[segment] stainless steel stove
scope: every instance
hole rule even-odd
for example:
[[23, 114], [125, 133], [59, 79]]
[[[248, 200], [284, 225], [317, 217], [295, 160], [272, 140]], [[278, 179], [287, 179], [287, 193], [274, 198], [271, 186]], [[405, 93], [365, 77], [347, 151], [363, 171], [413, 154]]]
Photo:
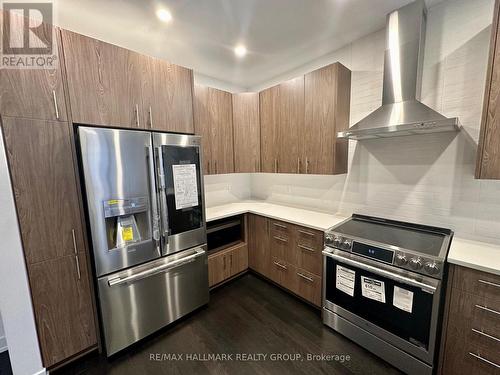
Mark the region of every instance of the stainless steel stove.
[[446, 277], [446, 257], [454, 233], [448, 229], [421, 225], [356, 214], [327, 231], [325, 235], [323, 291], [323, 322], [384, 359], [408, 374], [432, 374], [438, 345], [439, 330], [443, 301], [443, 287]]

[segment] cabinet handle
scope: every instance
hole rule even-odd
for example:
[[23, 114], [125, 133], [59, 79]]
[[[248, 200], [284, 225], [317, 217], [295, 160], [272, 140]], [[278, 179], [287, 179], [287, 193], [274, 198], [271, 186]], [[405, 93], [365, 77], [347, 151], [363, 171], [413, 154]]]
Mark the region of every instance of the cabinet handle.
[[52, 91], [53, 94], [53, 98], [55, 111], [56, 119], [59, 119], [59, 112], [58, 107], [57, 98], [55, 90]]
[[76, 256], [78, 252], [77, 249], [76, 238], [75, 231], [74, 229], [71, 230], [72, 234], [72, 238], [73, 244], [74, 253]]
[[308, 174], [309, 172], [309, 160], [306, 156], [305, 165], [306, 163], [306, 169], [305, 173]]
[[78, 255], [75, 255], [76, 267], [78, 278], [79, 281], [81, 279], [81, 275], [79, 261]]
[[312, 248], [299, 244], [298, 247], [304, 250], [306, 250], [310, 252], [316, 252], [316, 250]]
[[297, 173], [300, 174], [300, 157], [298, 157], [297, 160]]
[[479, 279], [478, 282], [484, 284], [491, 286], [493, 286], [497, 288], [500, 288], [500, 284], [495, 283], [488, 281], [484, 281], [486, 280]]
[[500, 312], [497, 311], [493, 309], [488, 308], [488, 307], [476, 304], [475, 307], [488, 312], [498, 315], [500, 315]]
[[469, 352], [469, 355], [490, 365], [497, 368], [500, 368], [500, 365], [497, 364], [480, 356], [480, 355], [475, 354], [471, 352]]
[[276, 236], [274, 236], [273, 235], [274, 239], [284, 242], [288, 242], [288, 241], [287, 239]]
[[277, 173], [278, 173], [278, 163], [277, 159], [275, 159], [274, 164], [274, 172]]
[[150, 128], [153, 128], [153, 121], [152, 112], [152, 108], [150, 105], [149, 110], [149, 122]]
[[226, 268], [226, 257], [224, 254], [223, 259], [223, 270], [227, 269]]
[[283, 269], [287, 270], [287, 267], [286, 266], [281, 264], [277, 262], [274, 262], [272, 263], [279, 267]]
[[498, 342], [500, 342], [500, 339], [496, 337], [483, 332], [476, 329], [472, 328], [472, 331], [478, 334], [488, 338], [494, 340]]
[[136, 125], [139, 129], [140, 126], [139, 113], [139, 108], [138, 104], [135, 105], [136, 121]]
[[215, 174], [218, 174], [218, 170], [217, 161], [216, 159], [214, 163], [215, 165]]
[[287, 228], [287, 226], [283, 224], [278, 224], [280, 223], [273, 222], [273, 225], [277, 227], [279, 227], [285, 229]]
[[258, 160], [255, 160], [255, 172], [259, 172], [259, 165]]
[[210, 161], [208, 161], [208, 174], [210, 174]]
[[314, 279], [307, 276], [301, 273], [297, 273], [298, 276], [308, 281], [309, 282], [314, 282]]
[[302, 230], [298, 230], [299, 233], [310, 236], [315, 237], [315, 234], [307, 231]]

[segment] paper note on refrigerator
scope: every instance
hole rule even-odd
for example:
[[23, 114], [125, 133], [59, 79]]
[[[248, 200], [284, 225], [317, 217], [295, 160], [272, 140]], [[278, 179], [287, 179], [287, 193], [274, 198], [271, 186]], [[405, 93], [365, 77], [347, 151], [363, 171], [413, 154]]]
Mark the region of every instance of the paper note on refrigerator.
[[410, 313], [412, 312], [413, 296], [414, 293], [405, 289], [394, 286], [393, 303], [394, 306], [402, 310]]
[[193, 164], [172, 165], [174, 186], [175, 204], [177, 210], [185, 208], [193, 207], [198, 205], [198, 191], [196, 175], [196, 165]]
[[336, 267], [336, 288], [345, 293], [351, 296], [354, 296], [355, 276], [355, 271], [349, 269], [338, 265]]
[[385, 282], [363, 276], [361, 278], [361, 282], [362, 296], [379, 302], [386, 303], [385, 294]]

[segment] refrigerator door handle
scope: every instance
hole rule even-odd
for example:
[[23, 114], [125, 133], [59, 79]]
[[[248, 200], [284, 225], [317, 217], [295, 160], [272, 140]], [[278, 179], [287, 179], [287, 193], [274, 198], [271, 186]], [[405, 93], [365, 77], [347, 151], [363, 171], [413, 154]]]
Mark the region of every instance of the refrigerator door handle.
[[158, 189], [159, 193], [161, 226], [161, 234], [164, 238], [165, 241], [165, 245], [168, 244], [169, 229], [168, 224], [168, 208], [166, 198], [166, 189], [164, 169], [163, 156], [161, 147], [156, 147], [155, 150], [157, 166]]
[[151, 146], [147, 146], [148, 173], [149, 178], [151, 206], [152, 214], [152, 236], [155, 243], [157, 249], [159, 250], [160, 246], [160, 219], [158, 209], [158, 198], [156, 186], [155, 176], [154, 161], [154, 157], [153, 150]]
[[114, 278], [108, 280], [108, 285], [111, 287], [133, 282], [155, 275], [159, 273], [166, 272], [173, 269], [186, 264], [193, 262], [197, 258], [205, 254], [205, 251], [201, 249], [196, 249], [195, 253], [181, 258], [165, 264], [133, 274], [123, 278], [118, 277]]

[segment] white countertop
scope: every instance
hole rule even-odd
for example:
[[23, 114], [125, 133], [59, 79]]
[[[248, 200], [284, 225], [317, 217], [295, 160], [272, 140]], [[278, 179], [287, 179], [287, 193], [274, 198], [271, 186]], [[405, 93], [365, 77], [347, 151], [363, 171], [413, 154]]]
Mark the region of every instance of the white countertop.
[[[246, 213], [251, 213], [260, 215], [323, 231], [337, 224], [346, 219], [346, 217], [328, 214], [310, 210], [302, 209], [276, 204], [269, 203], [262, 201], [243, 201], [211, 207], [206, 209], [206, 220], [211, 221], [223, 218]], [[453, 238], [448, 257], [448, 262], [482, 271], [500, 275], [500, 245], [464, 239], [456, 236]]]
[[206, 209], [206, 220], [211, 221], [240, 214], [251, 213], [256, 214], [283, 221], [323, 231], [337, 224], [346, 219], [345, 217], [342, 217], [314, 211], [302, 209], [259, 201], [243, 201], [241, 202], [225, 204], [220, 206], [210, 207]]

